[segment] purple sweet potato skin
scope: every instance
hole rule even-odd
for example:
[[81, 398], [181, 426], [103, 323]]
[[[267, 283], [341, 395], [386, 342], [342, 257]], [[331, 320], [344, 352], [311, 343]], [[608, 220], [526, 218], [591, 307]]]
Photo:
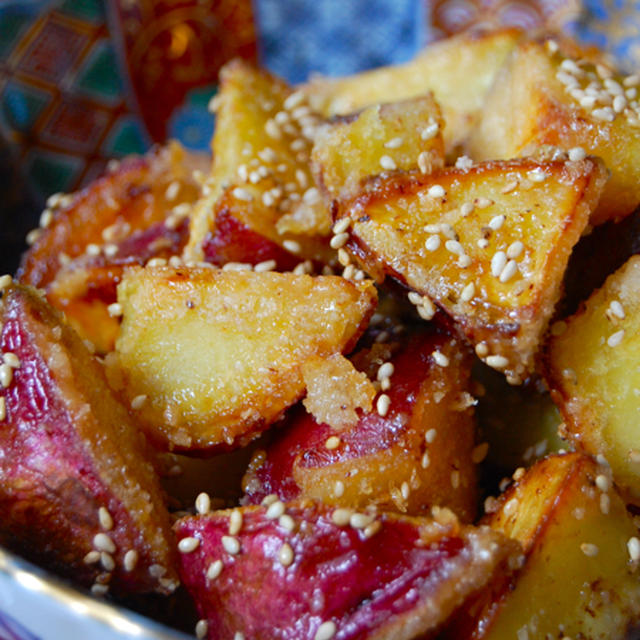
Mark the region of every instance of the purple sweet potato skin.
[[[238, 630], [251, 639], [313, 640], [320, 625], [329, 621], [335, 624], [337, 638], [348, 640], [389, 637], [408, 638], [433, 631], [439, 621], [427, 616], [422, 627], [407, 629], [423, 616], [425, 601], [435, 594], [434, 603], [445, 602], [437, 593], [439, 587], [451, 588], [448, 582], [458, 568], [460, 559], [469, 554], [469, 543], [456, 524], [451, 530], [444, 527], [434, 536], [433, 521], [394, 515], [380, 515], [375, 518], [382, 526], [369, 538], [362, 529], [334, 524], [331, 509], [315, 504], [287, 505], [286, 511], [296, 524], [295, 532], [290, 532], [276, 519], [267, 519], [265, 507], [242, 507], [242, 528], [235, 538], [240, 544], [240, 553], [233, 555], [224, 550], [223, 537], [228, 535], [230, 511], [181, 519], [174, 527], [178, 538], [193, 537], [200, 542], [195, 550], [181, 554], [181, 579], [193, 597], [203, 619], [207, 620], [209, 638], [213, 640], [231, 639]], [[207, 569], [217, 560], [222, 560], [223, 569], [216, 578], [207, 577]], [[294, 552], [291, 564], [283, 565], [280, 554], [284, 543]], [[446, 616], [451, 603], [446, 603], [437, 615]]]
[[[155, 591], [168, 592], [177, 584], [169, 519], [141, 436], [133, 432], [126, 411], [110, 393], [99, 366], [70, 328], [57, 323], [58, 315], [32, 289], [14, 285], [4, 296], [2, 304], [2, 331], [0, 335], [0, 351], [18, 356], [20, 366], [14, 370], [8, 387], [0, 389], [5, 405], [5, 418], [0, 424], [0, 543], [36, 562], [85, 586], [101, 581], [118, 594]], [[108, 535], [116, 547], [110, 554], [116, 567], [107, 569], [99, 562], [85, 562], [86, 554], [95, 549], [94, 538], [99, 532]], [[133, 487], [147, 496], [147, 502], [157, 513], [151, 517], [145, 510], [135, 510], [128, 494]], [[138, 556], [136, 567], [126, 571], [123, 561], [125, 553], [133, 548]], [[152, 563], [166, 567], [163, 585], [147, 570]], [[101, 506], [107, 511], [112, 522], [107, 526], [99, 518]], [[79, 377], [83, 378], [82, 384], [93, 389], [91, 394], [81, 387]], [[132, 460], [140, 467], [132, 471]]]

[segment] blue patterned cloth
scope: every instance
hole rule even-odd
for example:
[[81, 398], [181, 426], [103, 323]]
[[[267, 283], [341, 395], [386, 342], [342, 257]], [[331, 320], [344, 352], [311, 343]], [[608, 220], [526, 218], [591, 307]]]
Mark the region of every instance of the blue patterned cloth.
[[427, 40], [426, 2], [421, 0], [258, 0], [254, 3], [260, 38], [262, 60], [266, 67], [294, 83], [304, 81], [312, 71], [330, 75], [343, 75], [386, 64], [407, 61]]

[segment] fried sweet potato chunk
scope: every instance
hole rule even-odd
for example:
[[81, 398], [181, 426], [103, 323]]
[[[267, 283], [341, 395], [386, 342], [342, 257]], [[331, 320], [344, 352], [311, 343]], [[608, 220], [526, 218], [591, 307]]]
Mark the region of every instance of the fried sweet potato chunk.
[[478, 120], [483, 103], [497, 73], [521, 36], [514, 28], [488, 32], [475, 31], [464, 33], [431, 45], [408, 63], [381, 68], [338, 79], [315, 78], [302, 87], [313, 109], [327, 116], [348, 114], [372, 104], [402, 100], [419, 96], [431, 91], [442, 110], [446, 125], [443, 132], [445, 151], [449, 154], [456, 150]]
[[80, 338], [33, 289], [14, 284], [5, 291], [2, 303], [2, 388], [0, 392], [3, 419], [0, 431], [0, 542], [29, 558], [92, 589], [98, 595], [110, 590], [117, 595], [151, 591], [170, 593], [178, 584], [175, 568], [174, 541], [160, 485], [143, 438], [126, 410], [109, 389], [101, 366], [94, 360]]
[[118, 330], [118, 320], [109, 314], [108, 306], [116, 301], [116, 288], [125, 265], [144, 264], [151, 258], [167, 258], [181, 254], [188, 237], [188, 217], [191, 204], [198, 198], [199, 186], [192, 176], [192, 170], [203, 165], [202, 159], [186, 153], [176, 142], [166, 147], [154, 150], [145, 156], [125, 159], [116, 169], [97, 180], [77, 194], [56, 198], [57, 209], [44, 212], [43, 219], [47, 226], [39, 230], [39, 237], [24, 257], [18, 274], [21, 281], [45, 289], [49, 303], [65, 312], [69, 321], [82, 337], [89, 340], [101, 354], [111, 350]]
[[539, 343], [560, 294], [562, 280], [571, 251], [586, 226], [606, 178], [604, 166], [599, 160], [587, 158], [578, 162], [523, 159], [479, 164], [469, 168], [446, 168], [427, 176], [409, 173], [380, 180], [375, 188], [341, 207], [338, 215], [351, 220], [346, 248], [370, 274], [381, 280], [388, 274], [402, 281], [421, 295], [428, 297], [451, 316], [460, 330], [476, 347], [476, 352], [487, 364], [503, 371], [516, 383], [532, 371]]
[[146, 399], [135, 412], [151, 438], [163, 446], [178, 450], [213, 450], [246, 444], [279, 417], [285, 409], [299, 399], [305, 390], [301, 367], [308, 358], [348, 351], [364, 330], [376, 304], [376, 291], [371, 283], [354, 283], [335, 276], [311, 276], [289, 274], [223, 271], [204, 267], [177, 269], [160, 267], [129, 270], [118, 288], [118, 299], [123, 309], [123, 320], [116, 348], [124, 379], [123, 393], [130, 402], [140, 396]]
[[564, 637], [602, 640], [634, 637], [640, 626], [640, 586], [637, 557], [632, 550], [638, 545], [637, 531], [621, 499], [612, 487], [607, 468], [596, 465], [588, 456], [574, 453], [548, 458], [539, 462], [500, 498], [499, 507], [483, 521], [494, 529], [521, 542], [524, 553], [521, 569], [510, 578], [496, 581], [475, 601], [468, 602], [459, 614], [447, 638], [468, 638], [488, 640], [503, 640], [525, 637], [533, 638]]
[[583, 309], [566, 321], [566, 330], [551, 337], [547, 350], [546, 375], [548, 384], [565, 420], [564, 432], [576, 447], [593, 455], [603, 454], [613, 469], [615, 481], [632, 500], [640, 502], [640, 429], [637, 418], [640, 407], [640, 375], [637, 370], [640, 356], [640, 257], [634, 256], [620, 269], [608, 278], [603, 287], [591, 296]]
[[316, 136], [312, 152], [312, 166], [316, 180], [330, 200], [351, 198], [359, 192], [367, 178], [389, 171], [417, 169], [419, 165], [425, 174], [444, 165], [444, 150], [442, 138], [443, 121], [440, 110], [430, 94], [413, 99], [368, 107], [356, 116], [346, 118], [321, 128]]
[[[219, 243], [218, 217], [230, 217], [291, 255], [304, 259], [329, 259], [328, 242], [321, 237], [329, 234], [331, 219], [311, 176], [309, 162], [312, 141], [319, 118], [311, 112], [302, 94], [293, 92], [283, 81], [240, 60], [234, 60], [223, 68], [220, 75], [220, 89], [216, 130], [212, 142], [214, 158], [212, 174], [207, 183], [208, 191], [195, 208], [191, 228], [191, 235], [185, 256], [190, 260], [205, 259], [208, 243]], [[255, 263], [248, 251], [245, 258], [237, 261]]]
[[637, 76], [624, 77], [602, 62], [598, 63], [576, 58], [536, 41], [520, 41], [487, 97], [478, 126], [470, 135], [469, 152], [477, 160], [507, 158], [531, 154], [535, 147], [551, 145], [567, 150], [578, 148], [589, 154], [602, 158], [612, 175], [605, 188], [599, 205], [592, 215], [591, 223], [595, 225], [611, 219], [620, 219], [631, 213], [640, 203], [640, 107], [637, 98], [637, 87], [640, 82]]
[[[433, 505], [447, 506], [462, 520], [469, 522], [475, 516], [477, 498], [475, 465], [473, 461], [475, 426], [472, 410], [474, 400], [468, 392], [470, 356], [465, 347], [445, 333], [424, 330], [401, 345], [387, 346], [388, 352], [375, 348], [355, 355], [357, 365], [372, 365], [373, 371], [393, 371], [372, 410], [359, 412], [359, 421], [352, 427], [345, 429], [317, 421], [311, 415], [299, 412], [283, 430], [282, 435], [263, 451], [256, 453], [243, 482], [250, 501], [257, 504], [267, 495], [276, 494], [284, 501], [302, 497], [317, 499], [329, 504], [355, 508], [376, 505], [383, 509], [418, 515], [428, 513]], [[389, 398], [388, 409], [383, 396]], [[327, 401], [332, 402], [331, 394], [327, 394]]]
[[452, 610], [496, 575], [507, 572], [506, 564], [517, 550], [517, 545], [487, 528], [461, 527], [453, 515], [435, 520], [384, 514], [356, 513], [309, 503], [293, 505], [276, 502], [267, 507], [250, 507], [181, 519], [175, 526], [181, 549], [181, 577], [195, 600], [210, 640], [229, 638], [238, 633], [255, 640], [295, 638], [299, 640], [326, 638], [408, 640], [415, 637], [430, 638]]

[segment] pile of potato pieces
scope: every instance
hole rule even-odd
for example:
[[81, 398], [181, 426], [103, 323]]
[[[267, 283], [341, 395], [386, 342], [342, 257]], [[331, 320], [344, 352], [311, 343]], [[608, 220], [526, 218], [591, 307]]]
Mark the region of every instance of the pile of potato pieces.
[[[65, 575], [72, 575], [97, 595], [174, 591], [178, 574], [197, 604], [196, 636], [214, 638], [622, 638], [640, 626], [639, 531], [632, 514], [640, 506], [640, 449], [634, 419], [640, 406], [640, 387], [634, 386], [638, 350], [634, 327], [639, 278], [635, 228], [640, 153], [640, 77], [621, 75], [595, 50], [585, 50], [563, 37], [530, 38], [518, 31], [470, 32], [430, 46], [413, 61], [340, 79], [316, 78], [295, 90], [271, 75], [236, 60], [222, 70], [211, 169], [175, 145], [126, 162], [76, 196], [53, 196], [16, 277], [21, 284], [3, 278], [2, 419], [13, 456], [30, 456], [19, 468], [11, 456], [0, 457], [0, 542]], [[157, 526], [100, 458], [99, 442], [124, 449], [117, 463], [126, 481], [135, 458], [156, 466], [137, 486], [153, 498]], [[35, 419], [29, 404], [37, 372], [45, 382]], [[125, 415], [127, 436], [121, 442], [111, 426], [114, 415]], [[169, 509], [195, 513], [168, 527]], [[73, 411], [42, 412], [43, 405], [74, 407]], [[58, 525], [66, 533], [50, 542], [49, 530]], [[440, 551], [433, 556], [416, 554], [425, 544]], [[69, 362], [82, 362], [81, 373], [69, 375]], [[96, 469], [87, 484], [77, 469]], [[271, 602], [292, 605], [280, 616]]]

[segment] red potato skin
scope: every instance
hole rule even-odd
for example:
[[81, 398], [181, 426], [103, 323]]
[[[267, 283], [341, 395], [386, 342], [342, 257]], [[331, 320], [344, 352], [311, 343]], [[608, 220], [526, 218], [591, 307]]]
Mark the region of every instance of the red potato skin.
[[[296, 471], [329, 469], [342, 462], [353, 461], [360, 469], [364, 466], [378, 468], [380, 461], [375, 457], [377, 453], [395, 449], [399, 455], [407, 454], [406, 465], [418, 464], [427, 447], [423, 436], [427, 428], [440, 426], [435, 424], [426, 426], [420, 408], [421, 394], [432, 392], [422, 384], [432, 375], [434, 365], [432, 354], [450, 340], [450, 333], [423, 329], [404, 342], [390, 360], [395, 367], [390, 389], [386, 391], [391, 400], [389, 412], [382, 418], [375, 407], [364, 414], [359, 408], [360, 420], [353, 428], [338, 432], [327, 424], [318, 422], [299, 405], [264, 453], [254, 458], [243, 483], [246, 489], [244, 503], [258, 504], [267, 496], [273, 494], [285, 502], [303, 497], [295, 478]], [[450, 503], [444, 502], [464, 521], [471, 521], [475, 512], [475, 486], [467, 487], [468, 499], [452, 498]], [[422, 504], [408, 509], [414, 515], [427, 512], [432, 504]], [[339, 447], [329, 450], [325, 444], [328, 438], [337, 435], [340, 439]], [[411, 431], [419, 430], [419, 451], [414, 452], [415, 446]], [[388, 480], [381, 478], [381, 484], [386, 485]], [[421, 467], [417, 473], [425, 474]]]
[[[237, 556], [225, 552], [222, 540], [228, 533], [230, 511], [180, 519], [174, 527], [178, 538], [193, 537], [200, 541], [196, 551], [181, 554], [181, 578], [194, 599], [201, 617], [207, 621], [209, 640], [228, 640], [239, 631], [252, 640], [313, 640], [321, 623], [331, 620], [336, 626], [335, 638], [342, 640], [385, 638], [406, 639], [415, 637], [432, 638], [437, 627], [451, 611], [450, 588], [458, 593], [452, 599], [461, 603], [477, 586], [463, 585], [465, 579], [457, 573], [469, 559], [470, 544], [454, 517], [451, 527], [438, 525], [430, 520], [385, 514], [376, 517], [381, 526], [377, 533], [368, 537], [350, 525], [338, 526], [332, 521], [330, 508], [308, 502], [286, 505], [286, 512], [296, 524], [295, 532], [289, 532], [277, 520], [266, 518], [266, 507], [242, 507], [242, 527], [236, 538], [241, 548]], [[493, 565], [482, 581], [483, 585], [498, 564], [506, 559], [517, 547], [505, 539], [495, 538]], [[286, 542], [294, 553], [292, 563], [284, 567], [278, 553]], [[207, 570], [218, 559], [224, 564], [220, 575], [213, 579], [206, 577]], [[480, 535], [495, 536], [484, 528]]]
[[203, 242], [204, 261], [208, 262], [217, 266], [222, 266], [229, 262], [245, 263], [254, 265], [267, 260], [275, 260], [277, 271], [291, 271], [301, 260], [278, 245], [250, 228], [234, 217], [228, 208], [222, 208], [216, 215], [214, 228], [205, 238]]
[[[99, 368], [77, 336], [71, 338], [72, 330], [61, 326], [61, 342], [45, 352], [40, 349], [44, 338], [35, 331], [46, 333], [55, 314], [35, 293], [17, 287], [4, 295], [0, 350], [14, 354], [21, 360], [7, 389], [0, 389], [7, 412], [0, 429], [0, 543], [33, 561], [88, 587], [106, 573], [99, 563], [86, 564], [83, 559], [93, 548], [93, 537], [106, 530], [99, 520], [99, 508], [105, 506], [114, 522], [108, 534], [118, 549], [113, 555], [116, 565], [108, 582], [115, 594], [157, 592], [169, 594], [177, 585], [168, 513], [164, 509], [160, 489], [144, 482], [143, 475], [155, 477], [144, 441], [138, 434], [124, 438], [117, 446], [135, 446], [133, 453], [143, 471], [129, 478], [126, 458], [110, 457], [109, 464], [120, 470], [108, 481], [94, 458], [95, 451], [84, 439], [76, 425], [91, 419], [93, 412], [102, 409], [93, 405], [92, 400], [68, 385], [73, 384], [66, 375], [58, 376], [59, 367], [65, 367], [68, 359], [87, 358], [79, 365], [99, 395], [109, 396], [110, 392]], [[153, 509], [153, 530], [144, 531], [139, 527], [141, 520], [131, 516], [114, 481], [114, 477], [124, 493], [133, 481]], [[122, 562], [124, 551], [135, 548], [139, 555], [137, 569], [126, 572]], [[166, 582], [163, 586], [148, 572], [149, 565], [161, 562], [166, 568]], [[110, 433], [97, 435], [107, 452], [113, 452], [113, 443], [107, 443]], [[164, 548], [157, 553], [149, 545], [164, 540]], [[127, 422], [126, 411], [122, 406], [119, 418]], [[69, 338], [73, 343], [72, 354], [67, 351]], [[118, 402], [110, 397], [104, 406]]]

